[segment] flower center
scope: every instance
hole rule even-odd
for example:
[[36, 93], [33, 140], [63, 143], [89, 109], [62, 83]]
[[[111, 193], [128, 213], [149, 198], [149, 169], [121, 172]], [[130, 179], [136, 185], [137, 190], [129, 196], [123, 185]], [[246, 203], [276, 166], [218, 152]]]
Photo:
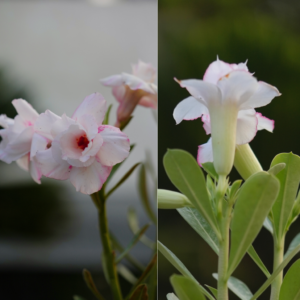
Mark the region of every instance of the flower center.
[[89, 141], [86, 136], [87, 135], [83, 135], [76, 139], [78, 147], [83, 150], [88, 146], [89, 142]]

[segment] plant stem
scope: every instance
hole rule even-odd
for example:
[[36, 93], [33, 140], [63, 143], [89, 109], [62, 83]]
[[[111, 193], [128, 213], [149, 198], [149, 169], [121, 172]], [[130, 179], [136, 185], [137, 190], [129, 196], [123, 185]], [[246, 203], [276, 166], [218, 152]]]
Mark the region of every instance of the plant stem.
[[[274, 253], [273, 272], [277, 269], [277, 268], [283, 261], [284, 252], [285, 234], [281, 239], [277, 239], [276, 234], [275, 232], [274, 234]], [[278, 300], [279, 298], [280, 289], [282, 284], [283, 276], [283, 269], [277, 276], [273, 282], [272, 284], [271, 291], [271, 300]]]
[[232, 206], [227, 204], [222, 198], [222, 201], [224, 201], [223, 205], [225, 204], [227, 205], [226, 209], [225, 214], [222, 218], [220, 224], [222, 238], [220, 240], [219, 250], [218, 271], [218, 300], [228, 300], [228, 288], [227, 284], [228, 280], [227, 275], [228, 268], [229, 248], [229, 231], [231, 216], [231, 212]]
[[104, 195], [100, 190], [99, 194], [97, 193], [91, 195], [93, 201], [97, 207], [98, 211], [99, 229], [103, 248], [103, 252], [104, 258], [102, 261], [104, 265], [103, 264], [104, 271], [107, 275], [111, 289], [113, 294], [113, 298], [116, 300], [121, 300], [123, 299], [120, 286], [115, 263], [115, 255], [113, 250], [111, 246], [111, 241], [109, 233], [108, 223], [106, 211], [106, 200]]

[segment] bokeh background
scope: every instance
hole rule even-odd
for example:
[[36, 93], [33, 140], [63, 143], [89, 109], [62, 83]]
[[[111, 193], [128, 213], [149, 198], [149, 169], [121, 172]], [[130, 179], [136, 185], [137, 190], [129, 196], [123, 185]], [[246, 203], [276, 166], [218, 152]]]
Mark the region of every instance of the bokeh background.
[[[125, 0], [29, 1], [0, 1], [0, 113], [4, 113], [13, 118], [16, 113], [10, 102], [16, 98], [25, 98], [39, 113], [49, 109], [59, 115], [66, 114], [70, 116], [87, 95], [99, 91], [113, 106], [110, 123], [114, 125], [117, 103], [112, 96], [110, 88], [101, 85], [98, 79], [123, 72], [131, 72], [131, 64], [141, 60], [157, 65], [157, 1], [153, 0], [135, 1]], [[106, 297], [110, 299], [106, 283], [101, 270], [101, 246], [98, 229], [96, 209], [88, 196], [77, 193], [70, 182], [60, 182], [43, 177], [41, 185], [34, 184], [28, 173], [22, 170], [14, 163], [7, 165], [0, 161], [0, 298], [5, 300], [24, 299], [36, 300], [45, 299], [73, 299], [73, 295], [79, 295], [86, 299], [95, 299], [83, 282], [81, 273], [83, 268], [90, 269], [99, 288]], [[113, 180], [111, 185], [117, 182], [134, 163], [146, 160], [146, 150], [153, 163], [157, 161], [157, 126], [153, 113], [148, 109], [139, 107], [135, 110], [133, 119], [125, 131], [132, 142], [138, 144]], [[137, 169], [127, 182], [111, 196], [108, 202], [108, 216], [111, 229], [123, 245], [127, 246], [133, 235], [128, 225], [126, 215], [129, 207], [134, 207], [138, 211], [140, 227], [150, 222], [143, 210], [137, 190]], [[140, 243], [131, 252], [145, 266], [150, 259], [152, 251]], [[155, 210], [155, 186], [148, 177], [149, 196]], [[154, 240], [156, 236], [156, 227], [152, 225], [146, 235]], [[128, 284], [122, 279], [123, 288], [128, 290]], [[132, 270], [137, 276], [137, 270]]]
[[[300, 61], [300, 3], [295, 0], [248, 0], [244, 1], [234, 0], [159, 0], [158, 36], [159, 54], [159, 149], [158, 156], [159, 188], [176, 190], [169, 180], [163, 168], [162, 160], [167, 148], [180, 148], [188, 151], [196, 157], [198, 145], [205, 143], [208, 139], [203, 129], [201, 120], [185, 121], [176, 126], [172, 116], [175, 106], [190, 94], [174, 81], [173, 76], [182, 79], [196, 78], [201, 79], [207, 67], [218, 55], [221, 60], [232, 63], [245, 62], [248, 58], [248, 68], [258, 79], [276, 86], [283, 95], [274, 99], [271, 104], [257, 110], [267, 117], [275, 120], [274, 134], [261, 130], [250, 144], [264, 169], [268, 169], [274, 156], [282, 152], [291, 152], [300, 154], [300, 103], [299, 99]], [[203, 240], [185, 222], [176, 211], [159, 210], [159, 239], [180, 258], [200, 283], [216, 287], [216, 282], [211, 274], [217, 271], [217, 256]], [[254, 293], [265, 281], [265, 277], [249, 257], [245, 257], [233, 275], [245, 282]], [[270, 271], [272, 270], [272, 262], [273, 256], [271, 235], [264, 228], [253, 245]], [[159, 260], [159, 300], [165, 299], [165, 295], [173, 290], [168, 280], [171, 274], [177, 272], [161, 254]], [[299, 220], [291, 228], [287, 235], [287, 246], [300, 229]], [[234, 169], [230, 175], [231, 181], [240, 178]], [[269, 299], [269, 289], [259, 299]], [[230, 299], [238, 299], [235, 295], [231, 294]]]

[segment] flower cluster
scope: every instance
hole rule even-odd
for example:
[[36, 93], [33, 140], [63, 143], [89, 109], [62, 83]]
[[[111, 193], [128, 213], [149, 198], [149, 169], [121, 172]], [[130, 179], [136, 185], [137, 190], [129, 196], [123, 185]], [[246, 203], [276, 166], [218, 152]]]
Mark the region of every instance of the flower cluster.
[[18, 114], [13, 120], [4, 115], [0, 115], [0, 124], [4, 129], [0, 130], [2, 140], [0, 144], [0, 159], [7, 163], [16, 161], [21, 168], [28, 170], [35, 181], [40, 184], [41, 175], [60, 180], [65, 180], [69, 179], [77, 191], [86, 194], [91, 194], [99, 190], [110, 174], [113, 165], [121, 162], [129, 155], [130, 145], [128, 137], [116, 127], [102, 124], [106, 111], [106, 101], [98, 92], [86, 97], [75, 111], [71, 118], [65, 115], [59, 116], [48, 110], [40, 115], [35, 111], [29, 103], [22, 99], [13, 100], [13, 104]]
[[190, 79], [180, 81], [176, 80], [180, 85], [188, 90], [191, 96], [181, 101], [176, 107], [173, 115], [178, 125], [182, 120], [192, 120], [202, 117], [203, 126], [207, 134], [211, 134], [211, 137], [207, 143], [199, 146], [198, 153], [198, 163], [213, 162], [216, 170], [220, 175], [228, 175], [233, 165], [236, 145], [248, 144], [255, 137], [257, 130], [265, 129], [272, 132], [274, 128], [274, 121], [267, 118], [256, 112], [255, 108], [264, 106], [270, 103], [274, 97], [280, 96], [279, 90], [273, 86], [261, 81], [257, 81], [255, 77], [248, 70], [246, 63], [234, 64], [228, 64], [218, 59], [210, 64], [204, 75], [203, 80]]

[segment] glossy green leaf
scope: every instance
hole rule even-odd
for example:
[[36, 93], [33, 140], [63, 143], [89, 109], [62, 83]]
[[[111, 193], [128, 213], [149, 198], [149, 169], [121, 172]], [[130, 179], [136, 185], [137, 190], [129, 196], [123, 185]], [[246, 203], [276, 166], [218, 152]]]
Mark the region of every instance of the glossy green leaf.
[[276, 234], [280, 239], [285, 232], [286, 226], [289, 218], [292, 211], [298, 188], [300, 180], [300, 157], [291, 153], [283, 153], [276, 156], [273, 160], [271, 164], [271, 168], [272, 167], [280, 163], [285, 163], [286, 167], [282, 171], [276, 175], [280, 182], [280, 191], [272, 209], [273, 215], [274, 225]]
[[211, 226], [216, 233], [219, 234], [219, 231], [217, 223], [211, 204], [207, 190], [206, 185], [205, 179], [202, 171], [198, 164], [192, 155], [185, 151], [179, 150], [168, 150], [164, 157], [164, 166], [168, 176], [171, 181], [177, 188], [180, 192], [184, 194], [201, 213]]
[[185, 266], [177, 257], [176, 255], [160, 242], [158, 240], [158, 249], [171, 264], [183, 275], [193, 280], [198, 284], [199, 284], [201, 290], [210, 300], [214, 300], [214, 298], [206, 291], [204, 287], [201, 286], [190, 272]]
[[271, 276], [271, 275], [266, 267], [256, 252], [253, 246], [251, 245], [247, 252], [249, 255], [253, 260], [266, 276], [267, 277]]
[[[145, 270], [144, 269], [144, 266], [138, 261], [128, 253], [127, 253], [124, 258], [129, 262], [135, 267], [141, 271]], [[121, 253], [125, 250], [123, 246], [121, 245], [117, 239], [113, 234], [114, 233], [110, 232], [110, 237], [114, 250], [116, 250], [120, 253]]]
[[181, 300], [196, 300], [194, 299], [201, 300], [205, 300], [205, 298], [203, 294], [199, 284], [198, 284], [193, 280], [189, 278], [179, 275], [172, 275], [170, 279], [171, 283], [176, 294], [179, 298]]
[[278, 163], [278, 164], [271, 167], [268, 171], [268, 173], [273, 175], [275, 176], [280, 172], [286, 167], [286, 164], [284, 163]]
[[217, 289], [212, 287], [208, 285], [205, 285], [211, 292], [214, 296], [216, 300], [217, 299], [217, 295], [218, 293]]
[[284, 256], [285, 259], [296, 247], [300, 245], [300, 233], [298, 233], [294, 238], [290, 244], [287, 251], [286, 252]]
[[300, 275], [299, 277], [300, 271], [300, 259], [298, 259], [289, 269], [284, 278], [280, 291], [279, 300], [300, 300]]
[[117, 272], [126, 280], [133, 285], [136, 284], [137, 280], [138, 280], [135, 276], [126, 266], [122, 264], [118, 264], [117, 267]]
[[132, 295], [129, 299], [132, 300], [148, 300], [147, 284], [146, 286], [146, 284], [142, 284], [138, 286], [137, 287], [134, 291]]
[[[108, 178], [105, 183], [106, 184], [110, 181], [113, 176], [119, 168], [124, 162], [125, 160], [120, 163], [115, 165], [114, 165], [110, 174]], [[131, 144], [133, 145], [130, 145], [130, 155], [133, 150], [135, 146], [135, 144]]]
[[[134, 208], [129, 208], [127, 215], [127, 218], [129, 226], [133, 234], [137, 234], [140, 230], [139, 222], [138, 221], [138, 217], [136, 212]], [[152, 249], [156, 249], [156, 243], [151, 240], [144, 234], [140, 237], [140, 241], [147, 246]]]
[[269, 174], [266, 172], [260, 172], [253, 175], [245, 182], [240, 191], [234, 210], [231, 227], [231, 248], [229, 261], [228, 276], [230, 276], [238, 265], [251, 245], [261, 228], [265, 219], [270, 211], [279, 191], [279, 182], [274, 176]]
[[[252, 293], [245, 283], [244, 283], [238, 279], [232, 276], [228, 278], [228, 288], [242, 300], [250, 300], [253, 295]], [[214, 273], [213, 276], [214, 278], [218, 280], [218, 274]]]
[[275, 279], [278, 275], [287, 265], [300, 250], [300, 245], [298, 245], [295, 249], [290, 252], [284, 259], [283, 261], [273, 273], [259, 289], [250, 300], [254, 300], [258, 298], [269, 286]]
[[237, 195], [237, 194], [240, 187], [242, 183], [242, 180], [237, 180], [231, 185], [230, 190], [229, 196], [231, 200], [233, 198], [238, 196]]
[[206, 162], [208, 163], [204, 163], [203, 162], [202, 167], [206, 172], [208, 174], [216, 181], [218, 179], [218, 175], [216, 171], [215, 172], [214, 164], [211, 162]]
[[102, 296], [99, 292], [94, 282], [91, 274], [88, 270], [84, 269], [83, 272], [83, 276], [86, 283], [86, 284], [91, 291], [98, 300], [104, 300], [104, 298]]
[[109, 117], [111, 109], [113, 105], [111, 104], [110, 104], [106, 112], [104, 119], [102, 123], [104, 125], [108, 125], [109, 123]]
[[217, 236], [208, 223], [199, 212], [199, 211], [193, 208], [187, 207], [178, 209], [177, 210], [180, 214], [195, 231], [204, 239], [215, 252], [218, 256], [219, 250], [219, 242]]
[[117, 263], [121, 261], [128, 253], [140, 239], [143, 234], [145, 233], [149, 226], [149, 224], [147, 224], [144, 226], [136, 233], [131, 241], [128, 245], [115, 261]]
[[146, 169], [144, 165], [142, 163], [139, 173], [139, 193], [141, 197], [144, 208], [148, 216], [152, 221], [155, 225], [157, 222], [156, 216], [151, 206], [150, 201], [148, 194], [148, 191], [146, 177]]
[[273, 227], [272, 223], [268, 217], [264, 220], [263, 226], [273, 235]]
[[107, 198], [123, 183], [127, 180], [136, 168], [136, 167], [141, 164], [140, 163], [136, 163], [118, 182], [106, 195], [106, 199]]

